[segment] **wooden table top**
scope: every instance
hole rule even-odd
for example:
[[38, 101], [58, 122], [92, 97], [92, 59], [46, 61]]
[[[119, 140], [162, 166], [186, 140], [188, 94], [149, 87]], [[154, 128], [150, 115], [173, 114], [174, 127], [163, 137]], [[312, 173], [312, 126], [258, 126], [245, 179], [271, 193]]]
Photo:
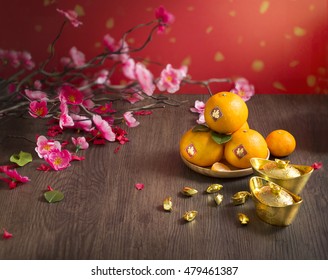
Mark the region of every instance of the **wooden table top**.
[[[62, 171], [43, 172], [35, 169], [43, 162], [34, 151], [35, 142], [25, 141], [22, 136], [34, 141], [36, 135], [46, 134], [46, 121], [37, 121], [30, 118], [6, 118], [0, 120], [0, 165], [9, 164], [9, 156], [22, 150], [33, 154], [34, 161], [19, 169], [20, 174], [30, 177], [31, 181], [11, 190], [5, 182], [0, 181], [0, 229], [4, 228], [15, 236], [10, 239], [0, 239], [0, 259], [103, 259], [119, 259], [123, 260], [144, 259], [165, 260], [186, 259], [234, 259], [238, 260], [259, 259], [328, 259], [328, 193], [327, 189], [328, 177], [326, 170], [328, 166], [328, 95], [256, 95], [247, 102], [249, 109], [249, 125], [266, 136], [272, 130], [285, 129], [291, 132], [297, 140], [296, 150], [287, 159], [296, 164], [311, 165], [315, 162], [323, 162], [323, 168], [314, 171], [301, 195], [304, 201], [295, 220], [290, 226], [280, 227], [269, 225], [257, 218], [252, 200], [241, 206], [233, 206], [230, 197], [238, 191], [249, 189], [248, 183], [251, 176], [227, 179], [208, 177], [194, 172], [183, 163], [179, 154], [179, 140], [183, 133], [196, 124], [197, 115], [188, 111], [196, 99], [206, 101], [207, 95], [177, 95], [173, 98], [188, 101], [181, 106], [154, 110], [152, 115], [137, 117], [141, 123], [138, 127], [127, 129], [130, 142], [122, 146], [118, 153], [113, 153], [119, 143], [109, 143], [103, 146], [93, 146], [82, 153], [87, 158], [80, 162], [72, 162], [72, 166]], [[203, 192], [212, 183], [223, 184], [224, 201], [217, 207], [210, 196]], [[46, 202], [43, 195], [48, 185], [63, 192], [66, 197], [61, 202], [52, 204]], [[180, 192], [185, 185], [195, 188], [200, 191], [195, 197], [185, 198]], [[197, 210], [199, 214], [193, 222], [187, 223], [181, 217], [186, 210]], [[168, 196], [172, 196], [173, 212], [163, 212], [162, 202]], [[249, 215], [250, 223], [243, 227], [236, 217], [239, 212]], [[135, 187], [135, 183], [144, 183], [144, 189], [138, 191]]]

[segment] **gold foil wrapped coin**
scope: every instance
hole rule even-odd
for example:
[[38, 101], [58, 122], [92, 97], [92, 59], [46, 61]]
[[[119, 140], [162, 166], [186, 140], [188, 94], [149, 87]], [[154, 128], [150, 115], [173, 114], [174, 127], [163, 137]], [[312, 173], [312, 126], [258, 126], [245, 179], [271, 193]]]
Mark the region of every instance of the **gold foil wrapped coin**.
[[198, 213], [198, 211], [194, 210], [190, 210], [192, 211], [188, 211], [184, 213], [183, 218], [185, 220], [189, 222], [193, 221], [196, 217]]
[[198, 193], [198, 190], [195, 189], [187, 186], [182, 189], [182, 193], [187, 196], [192, 196]]
[[212, 184], [207, 188], [206, 192], [209, 193], [215, 193], [219, 191], [223, 188], [223, 186], [219, 184]]
[[216, 194], [214, 197], [214, 199], [217, 205], [220, 205], [222, 203], [223, 199], [223, 195], [221, 194]]
[[234, 205], [241, 205], [245, 203], [249, 196], [251, 196], [251, 193], [250, 193], [246, 191], [241, 191], [236, 193], [231, 197], [233, 198], [231, 198]]
[[165, 211], [171, 211], [172, 209], [172, 199], [171, 197], [167, 197], [164, 201], [163, 203], [163, 207]]
[[247, 225], [249, 223], [249, 219], [248, 216], [243, 213], [238, 213], [238, 218], [241, 224], [243, 225]]

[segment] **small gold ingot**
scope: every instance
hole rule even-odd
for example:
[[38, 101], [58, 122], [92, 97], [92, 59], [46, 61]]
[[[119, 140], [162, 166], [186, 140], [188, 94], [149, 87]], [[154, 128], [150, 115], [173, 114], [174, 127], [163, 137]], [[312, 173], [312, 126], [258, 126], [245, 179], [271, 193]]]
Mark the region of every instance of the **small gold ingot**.
[[182, 193], [187, 196], [192, 196], [198, 193], [199, 192], [195, 189], [190, 187], [185, 186], [187, 187], [185, 187], [182, 189]]
[[241, 205], [245, 203], [249, 196], [251, 196], [251, 193], [250, 193], [246, 191], [241, 191], [236, 193], [231, 197], [233, 198], [231, 198], [234, 205]]
[[219, 191], [223, 188], [223, 186], [219, 184], [213, 184], [209, 186], [206, 191], [208, 193], [215, 193]]
[[192, 211], [188, 211], [184, 213], [183, 218], [185, 220], [189, 222], [193, 221], [196, 217], [198, 213], [198, 211], [194, 210], [190, 210]]
[[172, 209], [172, 199], [171, 197], [167, 197], [164, 201], [163, 203], [163, 207], [165, 211], [171, 211]]
[[249, 219], [246, 215], [242, 213], [238, 213], [238, 218], [241, 224], [243, 225], [247, 225], [249, 223]]
[[214, 197], [214, 199], [217, 205], [220, 205], [222, 203], [223, 199], [223, 195], [221, 194], [216, 194]]

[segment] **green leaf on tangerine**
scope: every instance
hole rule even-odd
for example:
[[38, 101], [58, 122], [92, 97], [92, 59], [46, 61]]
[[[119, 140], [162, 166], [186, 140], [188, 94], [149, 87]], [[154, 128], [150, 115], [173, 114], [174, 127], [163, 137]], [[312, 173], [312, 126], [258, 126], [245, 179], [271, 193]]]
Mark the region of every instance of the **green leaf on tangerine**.
[[210, 128], [208, 126], [201, 124], [196, 125], [195, 127], [193, 127], [192, 131], [195, 132], [206, 132], [210, 131]]
[[48, 191], [44, 193], [44, 196], [47, 201], [47, 202], [52, 203], [58, 202], [62, 200], [64, 198], [64, 194], [62, 192], [55, 190], [51, 190], [53, 191]]
[[232, 136], [230, 135], [222, 134], [212, 131], [211, 135], [213, 140], [217, 143], [219, 144], [223, 144], [231, 140]]
[[14, 154], [10, 157], [10, 161], [17, 164], [17, 165], [22, 166], [26, 165], [28, 163], [33, 161], [32, 156], [31, 154], [26, 152], [20, 151], [20, 153], [18, 154]]

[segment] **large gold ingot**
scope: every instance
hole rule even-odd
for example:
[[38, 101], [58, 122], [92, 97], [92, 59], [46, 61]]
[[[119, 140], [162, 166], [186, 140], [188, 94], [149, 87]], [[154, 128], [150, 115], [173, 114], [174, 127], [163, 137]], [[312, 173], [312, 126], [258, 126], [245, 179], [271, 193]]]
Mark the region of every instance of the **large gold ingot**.
[[307, 183], [314, 169], [310, 166], [297, 165], [291, 164], [290, 165], [288, 161], [284, 161], [277, 159], [274, 161], [265, 159], [257, 158], [251, 158], [250, 162], [255, 176], [259, 176], [265, 179], [275, 183], [284, 188], [295, 194], [300, 194], [303, 189]]
[[270, 224], [278, 226], [287, 226], [291, 224], [294, 220], [299, 210], [299, 208], [303, 201], [301, 197], [280, 186], [273, 182], [257, 176], [255, 176], [250, 179], [249, 183], [250, 189], [255, 206], [256, 212], [260, 219]]

